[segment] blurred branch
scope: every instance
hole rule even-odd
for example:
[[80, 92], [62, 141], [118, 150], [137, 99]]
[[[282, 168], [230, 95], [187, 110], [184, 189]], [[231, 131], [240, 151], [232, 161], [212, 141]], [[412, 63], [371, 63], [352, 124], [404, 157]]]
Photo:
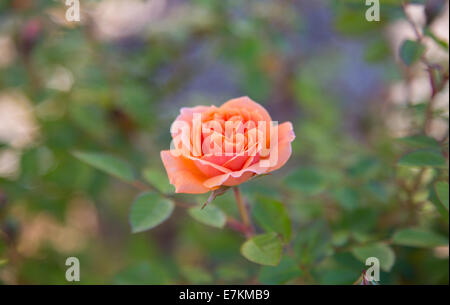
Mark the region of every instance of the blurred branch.
[[[442, 66], [430, 63], [423, 53], [421, 57], [421, 61], [427, 68], [431, 89], [431, 94], [429, 103], [427, 105], [424, 124], [424, 133], [427, 134], [430, 132], [432, 119], [433, 119], [433, 111], [435, 103], [435, 98], [438, 93], [444, 89], [445, 85], [449, 79], [449, 71], [442, 72]], [[423, 42], [423, 35], [416, 24], [412, 19], [407, 12], [407, 7], [408, 3], [402, 2], [402, 8], [406, 19], [411, 26], [415, 34], [416, 38], [419, 43]], [[441, 77], [439, 78], [441, 79], [439, 83], [437, 81], [434, 74], [434, 71], [437, 71]]]
[[432, 123], [434, 105], [436, 100], [435, 97], [440, 91], [442, 91], [445, 86], [445, 85], [449, 78], [449, 74], [448, 70], [444, 73], [441, 76], [441, 80], [439, 84], [437, 84], [435, 78], [433, 74], [433, 69], [429, 67], [427, 70], [429, 75], [430, 82], [432, 89], [431, 98], [430, 96], [430, 101], [427, 106], [425, 117], [424, 129], [425, 133], [429, 133], [431, 128], [431, 121]]
[[402, 2], [402, 8], [405, 15], [406, 19], [411, 26], [413, 30], [418, 41], [418, 42], [422, 42], [423, 38], [423, 36], [417, 26], [407, 12], [407, 6], [410, 3]]

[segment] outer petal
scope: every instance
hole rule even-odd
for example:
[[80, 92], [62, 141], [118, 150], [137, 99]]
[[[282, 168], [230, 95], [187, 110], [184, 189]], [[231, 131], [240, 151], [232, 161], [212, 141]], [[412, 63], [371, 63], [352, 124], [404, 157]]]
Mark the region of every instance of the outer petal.
[[270, 172], [276, 170], [280, 168], [287, 162], [290, 157], [292, 152], [291, 143], [295, 138], [295, 135], [292, 124], [291, 122], [286, 122], [278, 126], [278, 136], [279, 140], [278, 145], [278, 156], [277, 163], [266, 172]]
[[228, 101], [221, 106], [220, 109], [233, 109], [231, 108], [245, 109], [250, 112], [254, 111], [258, 111], [258, 112], [262, 117], [265, 121], [270, 122], [271, 118], [269, 114], [265, 108], [259, 104], [255, 102], [245, 95], [244, 97], [235, 98]]
[[199, 105], [201, 106], [189, 107], [184, 107], [180, 109], [180, 113], [174, 121], [183, 120], [190, 123], [192, 122], [194, 112], [195, 113], [201, 113], [211, 108], [213, 106], [207, 106]]
[[[199, 105], [201, 106], [189, 107], [184, 107], [180, 109], [180, 113], [175, 120], [172, 125], [176, 123], [174, 122], [181, 121], [186, 121], [192, 129], [192, 125], [194, 113], [198, 113], [200, 114], [215, 106], [207, 106]], [[176, 135], [172, 133], [172, 138]]]
[[240, 184], [246, 181], [256, 174], [257, 175], [262, 174], [267, 172], [268, 168], [264, 168], [259, 165], [259, 163], [256, 163], [242, 170], [230, 173], [220, 175], [209, 179], [204, 182], [204, 185], [209, 188], [215, 188], [221, 185], [225, 185], [229, 186], [236, 185]]
[[165, 150], [160, 153], [164, 165], [169, 178], [170, 183], [176, 187], [176, 193], [190, 193], [194, 194], [205, 193], [211, 190], [202, 183], [207, 179], [199, 170], [193, 163], [194, 162], [182, 156], [175, 157], [171, 154], [170, 150]]

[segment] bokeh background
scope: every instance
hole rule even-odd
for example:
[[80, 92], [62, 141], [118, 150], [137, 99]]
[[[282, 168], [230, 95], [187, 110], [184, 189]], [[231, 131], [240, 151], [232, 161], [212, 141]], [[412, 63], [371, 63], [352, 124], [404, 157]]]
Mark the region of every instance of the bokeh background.
[[[382, 271], [380, 284], [449, 284], [448, 213], [434, 193], [434, 181], [448, 181], [448, 68], [449, 10], [448, 1], [415, 1], [402, 7], [401, 1], [381, 0], [381, 22], [366, 22], [364, 1], [350, 0], [215, 1], [205, 0], [105, 0], [99, 1], [81, 0], [81, 22], [67, 22], [65, 1], [35, 0], [1, 0], [0, 8], [0, 284], [65, 284], [66, 257], [74, 256], [81, 260], [81, 284], [253, 284], [353, 284], [366, 267], [361, 259], [363, 251], [375, 243], [395, 256], [393, 264]], [[287, 208], [292, 224], [292, 239], [278, 267], [263, 267], [248, 261], [238, 251], [245, 238], [232, 230], [211, 228], [197, 222], [182, 209], [177, 208], [170, 219], [151, 231], [132, 235], [128, 222], [128, 212], [138, 190], [81, 162], [71, 154], [75, 150], [98, 151], [114, 155], [130, 163], [143, 178], [159, 182], [164, 191], [171, 191], [158, 151], [169, 148], [171, 123], [182, 106], [221, 104], [229, 99], [246, 95], [265, 106], [275, 120], [293, 122], [297, 137], [293, 144], [293, 154], [286, 166], [272, 175], [246, 183], [240, 188], [252, 208], [262, 199], [278, 200]], [[399, 51], [405, 39], [417, 40], [411, 21], [420, 31], [425, 28], [422, 42], [426, 49], [424, 55], [436, 73], [439, 91], [433, 92], [427, 67], [420, 61], [408, 67], [400, 58]], [[445, 168], [398, 166], [397, 161], [406, 153], [428, 143], [441, 152], [446, 162]], [[401, 246], [390, 241], [394, 233], [405, 228], [419, 228], [438, 242], [419, 241]], [[215, 199], [214, 204], [230, 215], [238, 216], [233, 196], [230, 192]], [[435, 140], [427, 143], [396, 139], [423, 133], [424, 123], [426, 134]], [[188, 200], [200, 203], [208, 199], [208, 194], [183, 196]], [[433, 110], [429, 118], [427, 109], [433, 94]]]

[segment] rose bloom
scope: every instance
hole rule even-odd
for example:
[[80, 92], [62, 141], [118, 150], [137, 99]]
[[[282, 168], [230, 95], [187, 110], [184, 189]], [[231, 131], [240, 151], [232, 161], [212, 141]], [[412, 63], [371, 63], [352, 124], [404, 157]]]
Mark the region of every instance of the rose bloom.
[[246, 96], [230, 100], [218, 108], [214, 106], [198, 106], [191, 108], [182, 108], [171, 128], [172, 142], [170, 150], [161, 151], [161, 156], [171, 184], [175, 186], [177, 193], [203, 193], [217, 189], [222, 186], [233, 186], [241, 184], [254, 176], [268, 173], [278, 169], [286, 163], [291, 154], [291, 143], [295, 137], [292, 125], [289, 121], [279, 125], [272, 121], [268, 112], [260, 105]]

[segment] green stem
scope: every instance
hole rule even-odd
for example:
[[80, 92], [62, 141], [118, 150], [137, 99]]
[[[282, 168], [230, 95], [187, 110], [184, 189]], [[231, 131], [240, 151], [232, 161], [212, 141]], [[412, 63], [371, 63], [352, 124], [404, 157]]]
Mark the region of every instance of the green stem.
[[238, 187], [233, 187], [233, 190], [237, 204], [240, 215], [243, 223], [245, 227], [246, 231], [245, 236], [249, 237], [254, 234], [253, 233], [253, 229], [250, 221], [250, 217], [249, 217], [247, 208], [243, 199], [240, 191]]

